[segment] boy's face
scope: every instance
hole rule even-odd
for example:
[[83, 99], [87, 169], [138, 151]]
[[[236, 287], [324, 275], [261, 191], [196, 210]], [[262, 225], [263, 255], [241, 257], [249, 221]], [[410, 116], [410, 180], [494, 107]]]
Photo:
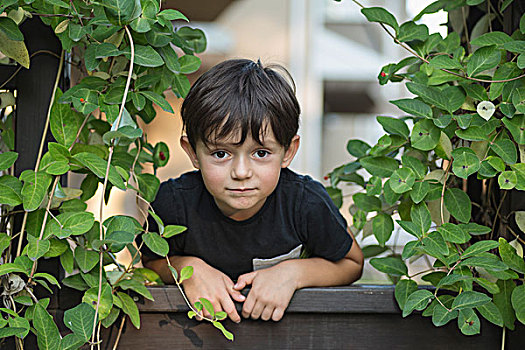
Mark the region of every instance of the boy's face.
[[224, 215], [238, 221], [248, 219], [259, 211], [264, 204], [266, 199], [274, 190], [278, 183], [281, 168], [287, 167], [295, 155], [299, 145], [299, 136], [294, 136], [288, 150], [278, 143], [269, 125], [262, 140], [264, 145], [259, 144], [248, 134], [244, 143], [237, 145], [240, 135], [233, 135], [225, 139], [217, 140], [217, 144], [210, 143], [207, 147], [202, 141], [198, 141], [194, 151], [186, 137], [181, 137], [181, 144], [195, 167], [201, 170], [205, 186], [214, 198], [217, 205]]

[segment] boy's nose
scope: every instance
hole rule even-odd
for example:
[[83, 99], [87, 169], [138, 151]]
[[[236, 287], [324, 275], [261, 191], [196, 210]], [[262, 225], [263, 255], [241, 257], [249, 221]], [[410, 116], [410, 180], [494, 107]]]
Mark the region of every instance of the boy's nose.
[[231, 174], [232, 178], [237, 179], [244, 179], [248, 178], [252, 176], [252, 171], [248, 160], [242, 157], [236, 159], [233, 163], [233, 168], [232, 166]]

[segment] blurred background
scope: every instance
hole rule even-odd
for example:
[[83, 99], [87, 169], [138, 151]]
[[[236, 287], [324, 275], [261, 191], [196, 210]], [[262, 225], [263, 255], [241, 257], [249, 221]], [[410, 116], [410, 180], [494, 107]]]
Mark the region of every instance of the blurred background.
[[[189, 78], [191, 82], [214, 65], [226, 59], [237, 58], [260, 59], [263, 65], [274, 63], [281, 64], [289, 70], [297, 86], [297, 96], [302, 108], [300, 129], [301, 147], [290, 169], [323, 182], [323, 176], [339, 165], [353, 160], [346, 150], [346, 142], [352, 138], [374, 143], [384, 132], [374, 118], [379, 115], [396, 116], [403, 113], [387, 101], [405, 97], [408, 93], [403, 84], [378, 85], [377, 77], [382, 66], [396, 62], [408, 56], [384, 31], [378, 24], [369, 23], [360, 11], [360, 7], [350, 0], [336, 1], [330, 0], [170, 0], [162, 2], [162, 7], [177, 9], [190, 18], [190, 23], [174, 22], [175, 26], [188, 26], [202, 29], [206, 34], [208, 45], [206, 51], [199, 56], [203, 62], [201, 68]], [[176, 112], [172, 114], [156, 109], [158, 116], [151, 124], [142, 125], [152, 145], [161, 140], [169, 146], [170, 158], [167, 166], [159, 169], [157, 175], [162, 181], [194, 169], [180, 147], [181, 121], [178, 113], [182, 100], [167, 92], [167, 98]], [[410, 0], [370, 1], [362, 0], [365, 7], [382, 6], [394, 14], [400, 23], [412, 18], [433, 0]], [[134, 194], [115, 190], [105, 210], [105, 216], [120, 214], [131, 215], [142, 221], [136, 206]], [[446, 13], [442, 12], [424, 16], [421, 22], [426, 24], [431, 32], [439, 32], [446, 37]], [[388, 283], [387, 277], [367, 265], [361, 283]], [[345, 198], [342, 212], [351, 224], [351, 217], [348, 212], [352, 193], [358, 191], [357, 187], [342, 185]], [[89, 209], [98, 214], [99, 193], [88, 202]], [[395, 245], [408, 239], [400, 232], [386, 244]], [[372, 236], [362, 239], [358, 235], [357, 240], [361, 245], [372, 244], [376, 239]], [[123, 262], [129, 261], [129, 257], [122, 255], [118, 257]], [[412, 268], [417, 268], [417, 261]]]

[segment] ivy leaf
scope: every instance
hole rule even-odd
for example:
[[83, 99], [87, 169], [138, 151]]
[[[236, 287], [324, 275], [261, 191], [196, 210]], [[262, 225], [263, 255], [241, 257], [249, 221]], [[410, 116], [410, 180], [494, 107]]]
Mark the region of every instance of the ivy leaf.
[[498, 177], [498, 183], [500, 187], [500, 189], [507, 190], [513, 189], [517, 184], [517, 174], [513, 171], [503, 171]]
[[493, 249], [499, 246], [499, 243], [495, 241], [491, 240], [485, 240], [483, 241], [479, 241], [475, 243], [471, 246], [466, 249], [462, 255], [461, 254], [462, 259], [465, 259], [469, 257], [478, 255], [483, 252]]
[[[518, 76], [523, 73], [517, 66], [515, 62], [506, 62], [497, 68], [494, 74], [493, 80], [505, 80], [513, 78]], [[507, 83], [501, 82], [503, 83], [491, 83], [489, 91], [489, 99], [494, 100], [500, 96], [503, 91], [504, 87]]]
[[421, 202], [424, 199], [428, 193], [430, 189], [430, 187], [429, 183], [425, 181], [420, 181], [422, 182], [415, 182], [409, 195], [413, 202], [417, 204]]
[[58, 143], [66, 147], [70, 147], [75, 141], [79, 130], [83, 121], [83, 117], [78, 113], [71, 109], [70, 104], [63, 104], [58, 102], [63, 93], [58, 89], [57, 89], [54, 102], [51, 110], [50, 119], [50, 129], [54, 137]]
[[156, 104], [160, 107], [165, 111], [170, 113], [174, 113], [174, 112], [170, 104], [161, 96], [151, 91], [140, 91], [139, 93], [141, 94], [151, 101]]
[[354, 139], [352, 139], [347, 142], [347, 144], [346, 148], [349, 154], [358, 158], [360, 158], [366, 156], [368, 151], [371, 147], [365, 142], [360, 140]]
[[452, 216], [453, 216], [458, 220], [464, 223], [468, 223], [470, 221], [471, 213], [471, 203], [470, 199], [467, 194], [459, 189], [455, 188], [449, 188], [445, 190], [444, 198], [444, 202], [445, 206]]
[[514, 139], [514, 141], [520, 145], [525, 145], [525, 115], [521, 114], [516, 116], [511, 119], [503, 118], [503, 122], [508, 130], [510, 131]]
[[429, 291], [425, 289], [421, 289], [416, 291], [409, 295], [405, 303], [405, 307], [402, 314], [404, 318], [411, 314], [413, 310], [421, 310], [425, 308], [428, 304], [435, 296]]
[[458, 327], [464, 335], [474, 335], [479, 333], [481, 325], [479, 318], [472, 308], [468, 308], [466, 309], [462, 309], [459, 311], [458, 322]]
[[497, 284], [500, 290], [500, 293], [494, 295], [493, 298], [494, 303], [497, 307], [502, 315], [504, 326], [510, 330], [514, 330], [515, 328], [514, 324], [516, 319], [516, 314], [512, 306], [511, 299], [512, 294], [516, 286], [515, 282], [511, 278], [506, 280], [498, 280]]
[[443, 255], [448, 255], [449, 251], [448, 247], [445, 241], [439, 231], [432, 231], [428, 236], [423, 239], [423, 246], [426, 251], [432, 255], [436, 256]]
[[386, 242], [389, 240], [394, 229], [394, 224], [391, 216], [383, 213], [378, 213], [377, 217], [373, 217], [372, 224], [373, 233], [381, 247], [384, 247]]
[[[397, 107], [410, 115], [422, 117], [432, 119], [432, 111], [430, 107], [425, 103], [419, 100], [415, 99], [398, 99], [400, 100], [395, 100], [389, 101], [393, 104], [397, 106]], [[437, 57], [443, 57], [442, 55]]]
[[[0, 154], [0, 171], [3, 171], [9, 168], [14, 164], [18, 157], [18, 153], [10, 151], [8, 151]], [[2, 17], [0, 17], [0, 18], [4, 18]]]
[[[84, 166], [93, 172], [97, 177], [101, 179], [105, 177], [107, 165], [107, 161], [95, 154], [90, 152], [82, 152], [74, 155], [73, 158], [79, 162]], [[124, 190], [126, 187], [121, 177], [118, 173], [113, 165], [110, 165], [109, 172], [109, 178], [110, 182], [118, 188]]]
[[75, 249], [74, 254], [75, 260], [81, 270], [86, 273], [92, 270], [97, 264], [99, 260], [99, 254], [92, 250], [88, 250], [78, 245]]
[[440, 304], [439, 303], [434, 307], [432, 315], [432, 321], [435, 326], [438, 327], [442, 326], [446, 324], [452, 320], [458, 317], [460, 311], [456, 310], [452, 310], [450, 311], [448, 310]]
[[499, 238], [499, 252], [503, 262], [509, 267], [519, 273], [525, 273], [525, 263], [524, 259], [517, 254], [515, 248], [510, 245], [504, 238]]
[[465, 291], [457, 296], [452, 305], [452, 309], [456, 309], [460, 310], [462, 309], [475, 307], [483, 305], [491, 301], [490, 297], [482, 293], [473, 291]]
[[136, 18], [140, 16], [141, 10], [141, 4], [139, 0], [102, 0], [100, 5], [104, 6], [104, 11], [109, 21], [113, 24], [119, 26], [123, 26], [129, 23]]
[[438, 69], [442, 68], [443, 69], [462, 69], [463, 67], [460, 62], [456, 59], [451, 58], [447, 55], [438, 55], [431, 59], [429, 63], [431, 67]]
[[512, 38], [507, 34], [503, 32], [497, 31], [486, 33], [472, 40], [471, 43], [472, 45], [481, 47], [486, 46], [490, 46], [495, 45], [499, 47], [512, 40]]
[[6, 56], [14, 60], [20, 64], [27, 69], [29, 69], [30, 63], [29, 53], [23, 40], [19, 41], [9, 39], [9, 37], [2, 31], [0, 31], [0, 51]]
[[413, 223], [418, 227], [420, 231], [423, 235], [430, 229], [431, 223], [431, 217], [430, 212], [427, 207], [425, 202], [418, 204], [412, 206], [410, 213], [411, 218]]
[[9, 175], [0, 176], [0, 204], [5, 204], [10, 206], [14, 206], [18, 205], [22, 203], [22, 184], [16, 177]]
[[142, 235], [142, 238], [147, 247], [152, 250], [155, 254], [162, 256], [166, 256], [168, 254], [169, 250], [169, 246], [167, 241], [158, 234], [156, 233], [146, 233]]
[[409, 295], [410, 295], [417, 290], [417, 283], [414, 281], [410, 279], [403, 279], [399, 281], [398, 282], [395, 287], [395, 298], [401, 310], [403, 310], [407, 299]]
[[212, 323], [215, 328], [219, 329], [228, 340], [232, 341], [234, 340], [234, 336], [231, 332], [227, 331], [221, 323], [217, 321], [213, 321]]
[[113, 296], [111, 290], [111, 286], [107, 282], [103, 282], [101, 289], [100, 300], [98, 298], [98, 280], [97, 282], [97, 286], [92, 287], [85, 292], [81, 302], [85, 303], [95, 309], [98, 302], [99, 319], [102, 320], [108, 316], [113, 306]]
[[511, 295], [511, 302], [516, 314], [516, 318], [522, 323], [525, 324], [525, 285], [520, 285], [514, 289]]
[[498, 326], [502, 327], [503, 325], [503, 319], [501, 313], [495, 304], [492, 301], [481, 306], [477, 306], [476, 308], [482, 316], [490, 322]]
[[177, 20], [181, 19], [187, 21], [185, 22], [189, 22], [188, 18], [180, 12], [176, 10], [172, 9], [166, 9], [162, 11], [156, 16], [164, 17], [165, 19], [170, 21]]
[[93, 327], [95, 316], [95, 309], [84, 302], [75, 307], [67, 310], [64, 313], [64, 324], [72, 331], [81, 338], [84, 342], [90, 339], [93, 332]]
[[148, 202], [152, 202], [155, 198], [157, 194], [158, 190], [160, 186], [160, 180], [155, 176], [151, 174], [144, 173], [137, 175], [137, 179], [140, 193]]
[[51, 350], [55, 350], [59, 348], [60, 343], [61, 339], [59, 331], [57, 326], [54, 322], [52, 317], [40, 303], [36, 303], [34, 310], [33, 321], [33, 325], [36, 331], [38, 345], [39, 349]]
[[377, 121], [381, 124], [386, 133], [402, 136], [407, 140], [410, 133], [408, 127], [404, 121], [400, 119], [391, 117], [377, 116]]
[[465, 179], [469, 176], [475, 173], [479, 170], [480, 166], [480, 162], [478, 158], [472, 149], [465, 147], [461, 147], [456, 149], [452, 153], [454, 160], [452, 166], [453, 173], [457, 176]]
[[494, 46], [487, 46], [476, 50], [470, 59], [467, 65], [467, 74], [471, 77], [476, 75], [486, 70], [496, 67], [499, 62], [501, 58], [501, 52]]
[[381, 209], [381, 203], [380, 199], [374, 196], [369, 196], [363, 193], [357, 193], [352, 197], [354, 202], [357, 207], [367, 212], [380, 211]]
[[179, 283], [181, 283], [185, 280], [191, 278], [193, 274], [193, 267], [191, 266], [186, 266], [181, 270]]
[[404, 262], [398, 257], [385, 257], [383, 258], [374, 258], [370, 260], [370, 264], [375, 268], [380, 271], [391, 275], [395, 275], [399, 276], [408, 274], [408, 269]]
[[451, 223], [445, 223], [438, 227], [437, 231], [441, 233], [445, 240], [449, 242], [462, 244], [468, 242], [471, 238], [469, 234], [459, 226]]
[[368, 21], [382, 23], [388, 25], [394, 29], [397, 35], [399, 28], [398, 23], [393, 15], [383, 8], [379, 7], [372, 7], [366, 8], [361, 9], [361, 11]]
[[488, 253], [484, 253], [483, 255], [476, 256], [468, 258], [460, 263], [458, 266], [460, 267], [462, 266], [477, 267], [487, 269], [493, 271], [502, 271], [507, 269], [507, 265], [500, 261], [498, 257], [492, 254]]
[[448, 112], [451, 114], [461, 107], [465, 100], [465, 96], [462, 89], [456, 86], [450, 86], [442, 90], [438, 89], [438, 88], [416, 83], [408, 82], [406, 85], [409, 91], [421, 97], [424, 101]]
[[414, 125], [410, 139], [412, 147], [420, 150], [427, 151], [434, 149], [438, 144], [440, 139], [441, 131], [435, 126], [431, 120], [427, 119], [424, 119], [419, 121]]
[[403, 193], [411, 190], [413, 185], [415, 181], [415, 176], [413, 171], [409, 168], [400, 168], [395, 170], [393, 174], [391, 175], [390, 180], [390, 186], [392, 190], [396, 193]]
[[179, 234], [182, 233], [187, 230], [187, 227], [176, 225], [167, 225], [162, 235], [162, 237], [166, 238], [170, 238], [171, 237]]
[[379, 156], [377, 157], [366, 157], [359, 160], [360, 163], [363, 168], [368, 171], [371, 175], [375, 176], [384, 177], [390, 177], [394, 171], [398, 168], [398, 161], [390, 157]]
[[[146, 67], [159, 67], [163, 65], [164, 61], [160, 55], [150, 46], [135, 45], [135, 64]], [[130, 49], [128, 48], [123, 51], [126, 58], [131, 59]]]
[[180, 65], [180, 73], [187, 74], [193, 73], [197, 71], [199, 68], [201, 64], [201, 60], [197, 56], [189, 55], [184, 55], [178, 59], [178, 61]]
[[18, 26], [14, 20], [8, 17], [0, 17], [0, 32], [4, 32], [2, 33], [7, 36], [10, 40], [17, 41], [23, 41], [24, 37], [22, 33], [19, 29]]
[[26, 170], [21, 174], [20, 179], [24, 182], [21, 193], [22, 194], [24, 210], [29, 211], [33, 211], [39, 208], [40, 205], [43, 201], [46, 195], [48, 188], [51, 183], [51, 176], [41, 171], [35, 173], [33, 170]]
[[402, 24], [399, 28], [399, 32], [397, 38], [399, 41], [404, 42], [415, 40], [419, 40], [423, 41], [427, 39], [429, 34], [428, 26], [424, 25], [419, 25], [412, 21], [409, 21]]
[[28, 238], [27, 254], [30, 259], [34, 261], [42, 257], [49, 249], [51, 244], [49, 240], [42, 239], [42, 240], [37, 237], [31, 236], [33, 235], [28, 235], [27, 240]]
[[516, 148], [514, 144], [511, 140], [507, 139], [501, 139], [490, 144], [490, 149], [496, 153], [500, 157], [508, 164], [515, 164], [517, 160], [517, 152]]

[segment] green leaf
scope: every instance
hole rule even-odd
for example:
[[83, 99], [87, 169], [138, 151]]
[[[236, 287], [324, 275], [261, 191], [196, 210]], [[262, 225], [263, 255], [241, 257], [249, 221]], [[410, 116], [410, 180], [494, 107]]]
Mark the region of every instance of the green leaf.
[[395, 287], [395, 298], [401, 310], [403, 310], [407, 299], [409, 295], [410, 295], [417, 290], [417, 284], [415, 281], [408, 279], [403, 279], [399, 281], [398, 282]]
[[183, 226], [175, 225], [169, 225], [167, 226], [166, 226], [163, 235], [162, 233], [162, 237], [166, 238], [170, 238], [171, 237], [179, 234], [182, 233], [187, 230], [187, 227]]
[[472, 45], [481, 47], [494, 45], [498, 46], [502, 46], [506, 43], [513, 40], [510, 36], [503, 32], [497, 31], [486, 33], [472, 40], [471, 43]]
[[[105, 177], [107, 165], [107, 161], [101, 158], [93, 153], [87, 152], [83, 152], [76, 154], [72, 157], [78, 161], [84, 166], [93, 172], [97, 177], [101, 178]], [[126, 187], [121, 177], [118, 173], [113, 165], [110, 165], [108, 178], [110, 182], [118, 188], [124, 190]]]
[[361, 9], [361, 11], [368, 21], [382, 23], [388, 25], [394, 29], [397, 34], [399, 26], [394, 16], [383, 8], [379, 7], [371, 7], [369, 8], [365, 8]]
[[102, 0], [101, 4], [104, 8], [105, 15], [112, 24], [120, 26], [124, 26], [136, 18], [140, 16], [141, 10], [141, 2], [138, 0]]
[[191, 266], [187, 266], [181, 269], [180, 278], [179, 283], [181, 283], [185, 280], [191, 278], [193, 274], [193, 267]]
[[408, 140], [409, 132], [410, 134], [408, 127], [404, 121], [400, 119], [391, 117], [377, 116], [377, 121], [381, 124], [383, 128], [387, 133], [401, 136]]
[[18, 205], [22, 203], [22, 184], [16, 177], [9, 175], [0, 176], [0, 204], [5, 204], [10, 206], [14, 206]]
[[457, 225], [450, 223], [445, 223], [438, 227], [437, 231], [441, 233], [444, 239], [449, 242], [462, 244], [467, 242], [471, 239], [470, 235]]
[[[150, 46], [135, 45], [135, 64], [145, 67], [158, 67], [163, 65], [164, 61], [160, 55]], [[124, 54], [126, 58], [131, 59], [129, 48], [124, 50]]]
[[367, 245], [362, 248], [363, 256], [364, 254], [365, 259], [368, 258], [376, 256], [388, 250], [388, 248], [383, 246], [384, 247], [382, 247], [378, 245]]
[[167, 20], [172, 21], [181, 19], [187, 21], [185, 22], [189, 22], [188, 18], [180, 12], [176, 10], [172, 9], [166, 9], [162, 11], [156, 16], [160, 16], [163, 17]]
[[368, 151], [371, 147], [365, 142], [360, 140], [354, 139], [352, 139], [347, 142], [347, 146], [346, 148], [349, 154], [358, 158], [360, 158], [366, 156]]
[[83, 117], [78, 113], [71, 109], [70, 105], [59, 103], [58, 101], [62, 95], [61, 91], [57, 89], [55, 100], [52, 107], [50, 117], [50, 129], [54, 137], [59, 144], [69, 147], [74, 143], [79, 130], [83, 121]]
[[481, 327], [479, 318], [472, 308], [468, 308], [466, 309], [462, 309], [459, 311], [458, 322], [458, 327], [464, 335], [474, 335], [479, 333]]
[[369, 196], [363, 193], [357, 193], [352, 197], [354, 202], [357, 207], [367, 212], [380, 211], [381, 209], [381, 202], [378, 197], [373, 196]]
[[521, 40], [514, 40], [516, 41], [511, 41], [504, 44], [504, 49], [508, 51], [521, 54], [525, 53], [525, 41]]
[[377, 216], [373, 218], [372, 222], [373, 232], [380, 246], [384, 246], [390, 237], [394, 229], [394, 224], [391, 216], [380, 212]]
[[[506, 62], [498, 67], [494, 73], [493, 80], [505, 80], [519, 76], [522, 72], [517, 66], [515, 62]], [[503, 90], [506, 83], [502, 82], [503, 83], [492, 83], [489, 90], [489, 96], [490, 100], [494, 100], [499, 97]]]
[[516, 163], [517, 159], [517, 152], [516, 148], [514, 144], [511, 140], [507, 139], [501, 139], [490, 144], [490, 149], [492, 150], [508, 164], [512, 164]]
[[416, 83], [408, 82], [406, 85], [409, 91], [421, 97], [426, 102], [439, 108], [447, 111], [451, 114], [461, 107], [465, 100], [465, 96], [462, 89], [456, 86], [450, 86], [442, 90], [438, 89], [438, 88]]
[[[491, 228], [481, 225], [474, 223], [470, 223], [466, 224], [459, 224], [458, 226], [464, 230], [472, 235], [482, 235], [491, 232]], [[459, 243], [461, 242], [456, 242]]]
[[91, 338], [93, 331], [93, 326], [95, 318], [95, 311], [92, 307], [85, 303], [81, 303], [75, 307], [67, 310], [64, 313], [64, 323], [68, 328], [85, 341], [89, 340]]
[[137, 175], [137, 179], [140, 193], [148, 202], [152, 202], [155, 198], [157, 194], [160, 185], [160, 181], [155, 175], [149, 174], [144, 173]]
[[430, 229], [431, 223], [431, 217], [430, 212], [424, 202], [412, 206], [410, 213], [411, 218], [413, 223], [418, 227], [420, 231], [423, 235]]
[[494, 46], [487, 46], [476, 50], [470, 59], [467, 65], [467, 74], [471, 77], [476, 75], [486, 70], [496, 67], [499, 62], [501, 58], [501, 52]]
[[60, 350], [74, 350], [80, 348], [85, 342], [82, 338], [73, 333], [71, 333], [66, 335], [62, 338]]
[[390, 179], [390, 186], [392, 190], [396, 193], [403, 193], [411, 190], [416, 178], [413, 171], [409, 168], [400, 168], [395, 170]]
[[415, 223], [411, 221], [409, 221], [397, 220], [397, 223], [408, 233], [418, 238], [422, 237], [422, 231], [419, 226]]
[[118, 284], [118, 286], [124, 290], [128, 290], [130, 289], [139, 294], [145, 297], [145, 298], [153, 301], [154, 300], [150, 292], [145, 286], [144, 284], [135, 279], [122, 279]]
[[525, 145], [525, 115], [517, 115], [511, 119], [503, 118], [503, 122], [508, 130], [510, 131], [514, 139], [514, 141], [520, 145]]
[[147, 233], [143, 234], [142, 238], [147, 247], [152, 250], [155, 254], [162, 256], [166, 256], [168, 254], [169, 250], [169, 246], [167, 241], [158, 234], [156, 233]]
[[170, 104], [161, 96], [151, 91], [140, 91], [139, 93], [143, 95], [148, 99], [159, 106], [160, 107], [165, 111], [170, 113], [174, 113], [174, 112]]
[[422, 182], [416, 182], [411, 190], [409, 195], [413, 202], [417, 204], [421, 202], [426, 196], [428, 193], [430, 189], [430, 187], [429, 183], [425, 181], [420, 181]]
[[486, 254], [468, 258], [461, 262], [458, 266], [478, 267], [494, 271], [502, 271], [507, 269], [507, 265], [500, 261], [497, 256], [489, 253], [484, 253]]
[[434, 307], [432, 315], [432, 321], [435, 326], [438, 327], [442, 326], [446, 324], [452, 320], [458, 317], [460, 311], [456, 310], [451, 310], [449, 311], [439, 303]]
[[24, 37], [22, 33], [19, 29], [15, 21], [12, 19], [6, 16], [7, 17], [0, 17], [0, 32], [3, 32], [10, 40], [17, 41], [23, 41]]
[[471, 246], [467, 248], [461, 256], [462, 259], [465, 259], [469, 257], [478, 255], [483, 252], [493, 249], [499, 246], [499, 243], [495, 241], [491, 240], [486, 240], [482, 241], [479, 241], [475, 243]]
[[100, 300], [98, 298], [98, 293], [99, 287], [97, 286], [92, 287], [85, 292], [83, 297], [82, 302], [90, 306], [94, 309], [98, 306], [99, 320], [106, 318], [109, 314], [113, 306], [113, 298], [111, 286], [107, 283], [103, 282], [101, 289]]
[[201, 60], [197, 56], [189, 55], [184, 55], [178, 59], [178, 61], [180, 65], [180, 73], [186, 74], [190, 74], [196, 72], [199, 68], [201, 64]]
[[520, 285], [514, 289], [511, 295], [511, 302], [516, 314], [516, 318], [522, 323], [525, 324], [525, 285]]
[[72, 253], [70, 249], [67, 249], [64, 253], [60, 255], [60, 261], [62, 266], [67, 273], [72, 273], [74, 266], [74, 258]]
[[480, 167], [480, 163], [479, 159], [476, 155], [472, 149], [465, 147], [456, 148], [452, 153], [454, 160], [452, 164], [452, 169], [454, 174], [459, 177], [465, 179], [469, 176], [477, 172]]
[[39, 303], [35, 305], [33, 320], [33, 325], [36, 331], [38, 347], [43, 350], [54, 350], [59, 349], [61, 339], [60, 334], [58, 328], [54, 322], [52, 317], [42, 305]]
[[430, 291], [425, 289], [421, 289], [416, 291], [409, 295], [405, 303], [405, 307], [402, 314], [404, 318], [405, 317], [411, 314], [413, 310], [421, 310], [425, 308], [428, 304], [434, 297], [434, 296]]
[[453, 216], [458, 220], [464, 223], [468, 223], [470, 221], [471, 213], [471, 207], [472, 205], [470, 199], [467, 194], [459, 189], [455, 188], [449, 188], [445, 190], [444, 198], [444, 202], [445, 206], [452, 216]]
[[438, 145], [440, 138], [441, 133], [440, 129], [436, 127], [432, 121], [428, 119], [422, 119], [414, 125], [410, 139], [412, 147], [420, 150], [427, 151], [434, 149]]
[[51, 244], [49, 240], [42, 240], [30, 235], [28, 235], [28, 237], [27, 254], [30, 259], [34, 261], [42, 257], [49, 249]]
[[516, 315], [511, 302], [511, 296], [516, 286], [514, 281], [510, 279], [506, 280], [498, 280], [497, 284], [500, 290], [500, 293], [494, 295], [493, 298], [494, 303], [497, 307], [502, 315], [504, 326], [510, 330], [514, 330], [515, 326], [514, 325], [516, 319]]
[[25, 270], [16, 264], [14, 263], [5, 263], [1, 265], [0, 266], [0, 276], [10, 273], [16, 272], [19, 273], [27, 274]]
[[215, 327], [220, 330], [223, 334], [228, 340], [233, 341], [234, 339], [234, 338], [233, 334], [225, 329], [223, 325], [219, 322], [217, 321], [213, 321], [212, 323], [214, 327]]
[[0, 31], [0, 51], [6, 56], [14, 60], [20, 64], [27, 69], [29, 69], [30, 63], [29, 53], [23, 40], [21, 41], [12, 40], [2, 31]]
[[397, 38], [399, 41], [404, 42], [415, 40], [419, 40], [423, 41], [427, 39], [429, 34], [428, 26], [421, 24], [420, 26], [412, 21], [409, 21], [402, 24], [399, 28], [399, 32]]
[[48, 188], [51, 183], [51, 176], [45, 173], [40, 171], [35, 173], [33, 170], [26, 170], [21, 174], [20, 178], [24, 183], [21, 193], [22, 194], [24, 210], [29, 211], [33, 211], [39, 208], [40, 204], [44, 201]]
[[80, 246], [76, 246], [74, 253], [75, 260], [80, 268], [85, 274], [90, 271], [96, 266], [99, 261], [99, 254], [92, 250], [88, 250]]
[[402, 275], [407, 275], [408, 271], [407, 267], [403, 261], [398, 257], [386, 257], [382, 258], [374, 258], [370, 260], [370, 264], [375, 268], [380, 271], [388, 274], [401, 276]]
[[398, 162], [394, 159], [389, 157], [381, 156], [376, 157], [366, 157], [359, 160], [360, 163], [363, 168], [368, 171], [371, 175], [375, 176], [384, 177], [390, 177], [394, 171], [398, 168]]
[[476, 308], [483, 317], [490, 322], [498, 326], [503, 327], [503, 319], [501, 313], [495, 304], [491, 301], [491, 302], [485, 304], [477, 307]]
[[204, 298], [199, 298], [199, 299], [201, 303], [211, 316], [212, 317], [214, 317], [215, 313], [215, 312], [214, 308], [212, 304], [208, 299]]
[[434, 256], [447, 255], [449, 251], [447, 244], [440, 233], [437, 231], [432, 231], [427, 237], [423, 238], [423, 248], [429, 253]]
[[[389, 102], [395, 105], [402, 110], [410, 115], [422, 117], [432, 119], [432, 111], [430, 107], [425, 103], [419, 100], [415, 99], [401, 99], [399, 100], [394, 100]], [[409, 133], [407, 132], [405, 137], [407, 137]], [[442, 57], [441, 55], [437, 57]]]
[[459, 310], [467, 308], [471, 308], [483, 305], [491, 301], [490, 297], [482, 293], [473, 291], [465, 291], [457, 296], [452, 305], [452, 309], [457, 309]]
[[515, 248], [510, 245], [505, 239], [500, 237], [499, 240], [499, 251], [502, 261], [510, 268], [514, 270], [519, 273], [525, 273], [525, 263], [524, 259], [517, 254]]
[[507, 190], [513, 189], [517, 184], [517, 174], [513, 171], [506, 171], [501, 173], [498, 177], [498, 183], [500, 187], [500, 189]]
[[456, 59], [451, 58], [447, 55], [439, 55], [432, 58], [429, 62], [430, 66], [436, 69], [462, 69], [463, 67], [460, 62]]
[[[14, 164], [18, 157], [18, 153], [10, 151], [8, 151], [0, 154], [0, 171], [3, 171], [9, 168]], [[0, 18], [4, 18], [2, 17], [0, 17]]]

